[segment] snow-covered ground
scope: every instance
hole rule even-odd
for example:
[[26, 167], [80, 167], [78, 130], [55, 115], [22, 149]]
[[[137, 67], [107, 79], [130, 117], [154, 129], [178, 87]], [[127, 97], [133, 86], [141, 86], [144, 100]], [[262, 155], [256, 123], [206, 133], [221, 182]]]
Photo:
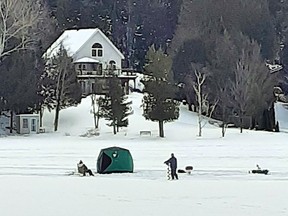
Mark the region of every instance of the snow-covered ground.
[[[83, 137], [93, 126], [90, 98], [85, 98], [79, 106], [60, 111], [60, 123], [58, 132], [52, 132], [53, 120], [53, 113], [45, 113], [44, 118], [46, 133], [42, 134], [26, 136], [9, 136], [0, 138], [0, 216], [76, 216], [83, 215], [87, 216], [102, 215], [117, 216], [121, 215], [156, 216], [188, 216], [192, 215], [203, 216], [288, 216], [287, 200], [288, 190], [288, 148], [287, 144], [288, 112], [280, 103], [275, 112], [282, 132], [276, 133], [246, 130], [241, 135], [238, 129], [228, 129], [225, 137], [221, 139], [221, 129], [208, 124], [203, 130], [203, 137], [197, 137], [197, 119], [195, 114], [187, 111], [186, 107], [181, 107], [181, 114], [179, 120], [165, 124], [165, 138], [158, 138], [158, 124], [146, 121], [142, 115], [141, 102], [141, 94], [133, 93], [129, 96], [133, 102], [134, 114], [129, 117], [129, 127], [122, 130], [118, 135], [112, 135], [112, 129], [101, 119], [100, 136]], [[133, 156], [135, 172], [127, 174], [115, 174], [103, 175], [97, 174], [93, 177], [80, 177], [68, 174], [75, 170], [77, 162], [82, 159], [90, 169], [96, 172], [96, 160], [101, 148], [116, 146], [128, 148]], [[194, 169], [191, 175], [185, 174], [179, 174], [179, 181], [167, 181], [166, 167], [163, 163], [173, 152], [178, 159], [178, 168], [183, 169], [188, 165], [193, 165]], [[269, 175], [261, 175], [249, 174], [248, 171], [255, 168], [256, 164], [271, 171]], [[139, 136], [141, 130], [148, 130], [152, 132], [152, 136]]]

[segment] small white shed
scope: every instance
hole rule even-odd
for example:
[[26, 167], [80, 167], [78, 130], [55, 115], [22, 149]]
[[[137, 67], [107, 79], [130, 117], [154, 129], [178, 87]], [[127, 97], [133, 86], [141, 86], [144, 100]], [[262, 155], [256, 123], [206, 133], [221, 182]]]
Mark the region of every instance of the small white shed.
[[37, 114], [18, 114], [20, 115], [16, 115], [16, 129], [17, 133], [22, 134], [34, 134], [39, 133], [40, 123], [40, 116]]

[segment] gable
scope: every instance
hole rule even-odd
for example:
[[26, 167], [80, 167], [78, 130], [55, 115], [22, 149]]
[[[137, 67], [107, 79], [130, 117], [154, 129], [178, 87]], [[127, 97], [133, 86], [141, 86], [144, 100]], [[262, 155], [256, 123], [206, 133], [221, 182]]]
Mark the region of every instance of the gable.
[[87, 44], [89, 47], [89, 43], [96, 42], [96, 40], [100, 40], [100, 42], [107, 44], [121, 59], [125, 59], [123, 55], [111, 41], [106, 36], [101, 30], [97, 28], [92, 28], [94, 29], [78, 29], [68, 30], [64, 31], [62, 35], [49, 47], [43, 56], [47, 58], [51, 58], [51, 57], [56, 55], [56, 54], [59, 50], [61, 43], [62, 43], [64, 47], [67, 51], [69, 56], [73, 57], [78, 55], [78, 54], [81, 50], [85, 48], [87, 49]]
[[[97, 31], [84, 43], [82, 47], [80, 47], [78, 51], [73, 55], [73, 60], [77, 60], [84, 57], [89, 57], [97, 59], [101, 61], [101, 62], [105, 62], [110, 60], [114, 60], [117, 61], [117, 59], [121, 61], [121, 59], [124, 59], [124, 56], [104, 34], [99, 31]], [[100, 44], [103, 49], [103, 56], [99, 57], [91, 55], [92, 47], [95, 44]]]

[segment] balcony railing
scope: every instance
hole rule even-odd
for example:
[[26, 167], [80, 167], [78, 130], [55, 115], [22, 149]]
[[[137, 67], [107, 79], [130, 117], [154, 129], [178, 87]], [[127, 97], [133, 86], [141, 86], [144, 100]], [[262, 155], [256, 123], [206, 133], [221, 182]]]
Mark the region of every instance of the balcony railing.
[[77, 75], [77, 77], [82, 78], [88, 78], [107, 77], [111, 76], [111, 72], [112, 73], [117, 76], [134, 77], [136, 77], [136, 73], [134, 71], [126, 69], [116, 69], [112, 71], [107, 69], [97, 70], [90, 70], [76, 69]]

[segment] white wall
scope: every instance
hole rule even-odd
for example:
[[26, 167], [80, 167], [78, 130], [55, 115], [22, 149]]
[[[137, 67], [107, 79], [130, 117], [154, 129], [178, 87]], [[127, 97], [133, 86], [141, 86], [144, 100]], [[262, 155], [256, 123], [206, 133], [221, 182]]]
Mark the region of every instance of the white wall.
[[[107, 69], [106, 68], [111, 60], [114, 60], [116, 63], [116, 68], [118, 69], [122, 69], [122, 63], [121, 56], [120, 56], [106, 39], [102, 37], [102, 36], [98, 31], [94, 36], [94, 37], [89, 39], [89, 41], [82, 46], [77, 53], [74, 54], [73, 59], [75, 61], [80, 58], [87, 57], [93, 58], [99, 60], [103, 65], [103, 69]], [[101, 57], [93, 57], [92, 54], [92, 45], [95, 43], [99, 43], [102, 45], [103, 49], [103, 56]]]
[[[17, 131], [17, 132], [21, 134], [40, 133], [39, 132], [40, 123], [39, 121], [40, 119], [38, 115], [19, 115], [16, 117], [20, 119], [21, 120], [18, 122], [16, 122], [20, 124], [19, 127], [20, 125], [19, 129], [21, 130]], [[32, 125], [31, 127], [32, 119], [35, 119], [36, 123], [36, 131], [32, 131]], [[28, 128], [23, 128], [23, 119], [27, 119], [28, 121]]]

